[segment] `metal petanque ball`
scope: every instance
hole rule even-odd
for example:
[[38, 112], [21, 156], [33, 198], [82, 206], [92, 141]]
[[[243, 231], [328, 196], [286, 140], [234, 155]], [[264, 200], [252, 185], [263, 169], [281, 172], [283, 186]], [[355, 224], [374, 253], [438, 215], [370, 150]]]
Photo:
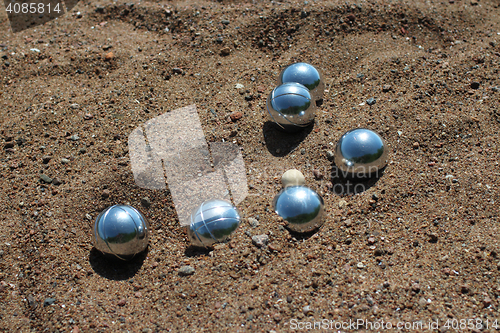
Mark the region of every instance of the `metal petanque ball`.
[[295, 232], [308, 232], [319, 228], [323, 223], [324, 203], [322, 197], [318, 195], [315, 191], [305, 186], [289, 186], [280, 192], [274, 199], [274, 208], [276, 213], [288, 222], [288, 228]]
[[146, 219], [139, 211], [132, 207], [127, 205], [115, 205], [109, 207], [99, 214], [94, 223], [93, 230], [93, 239], [95, 248], [109, 257], [113, 257], [123, 260], [130, 260], [137, 254], [145, 250], [148, 244], [149, 232], [149, 225]]
[[293, 82], [285, 83], [275, 88], [268, 97], [267, 102], [267, 106], [268, 118], [276, 124], [283, 130], [291, 132], [297, 131], [310, 125], [314, 120], [316, 110], [316, 106], [311, 97], [309, 90], [301, 84]]
[[288, 82], [296, 82], [301, 84], [308, 88], [314, 101], [320, 100], [323, 98], [324, 84], [322, 76], [320, 72], [313, 66], [307, 63], [295, 63], [285, 68], [281, 73], [278, 80], [278, 85]]
[[335, 154], [335, 164], [341, 171], [343, 175], [356, 178], [364, 178], [374, 176], [379, 176], [379, 172], [387, 165], [388, 149], [383, 139], [376, 132], [363, 128], [348, 131], [341, 137], [337, 144]]
[[232, 232], [236, 230], [240, 223], [240, 215], [237, 208], [230, 203], [224, 200], [213, 199], [203, 202], [191, 215], [191, 222], [187, 229], [189, 238], [192, 245], [200, 247], [210, 247], [215, 243], [226, 239]]

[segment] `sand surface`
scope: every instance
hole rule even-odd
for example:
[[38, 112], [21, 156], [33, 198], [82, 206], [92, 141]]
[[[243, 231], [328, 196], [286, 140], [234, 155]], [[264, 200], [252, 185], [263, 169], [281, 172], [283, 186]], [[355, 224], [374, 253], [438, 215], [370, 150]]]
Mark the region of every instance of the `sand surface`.
[[[467, 322], [475, 331], [494, 332], [499, 313], [500, 279], [499, 216], [500, 142], [500, 7], [496, 0], [396, 1], [162, 1], [127, 2], [81, 1], [72, 11], [52, 22], [14, 34], [4, 13], [0, 17], [0, 330], [8, 332], [283, 332], [324, 320], [333, 323], [360, 320], [382, 323], [418, 323], [427, 331], [430, 322], [439, 324], [441, 332]], [[195, 104], [208, 142], [233, 142], [240, 146], [248, 178], [249, 194], [238, 206], [244, 218], [241, 226], [227, 242], [207, 251], [192, 249], [177, 216], [170, 190], [148, 190], [135, 185], [128, 148], [128, 136], [139, 126], [165, 112]], [[283, 67], [297, 61], [309, 62], [323, 71], [326, 90], [313, 127], [296, 135], [279, 133], [265, 121], [265, 101]], [[140, 209], [151, 223], [149, 251], [128, 264], [108, 262], [91, 246], [91, 224], [101, 210], [116, 203], [128, 203]], [[384, 174], [357, 187], [338, 177], [335, 166], [326, 157], [343, 133], [358, 126], [373, 129], [385, 139], [391, 151]], [[324, 226], [308, 235], [290, 234], [272, 208], [272, 199], [280, 189], [280, 175], [291, 167], [303, 171], [307, 184], [323, 196], [326, 208]], [[270, 243], [260, 249], [252, 243], [251, 236], [267, 234]], [[196, 270], [191, 276], [179, 276], [179, 268], [188, 265]], [[370, 107], [365, 101], [376, 98]]]

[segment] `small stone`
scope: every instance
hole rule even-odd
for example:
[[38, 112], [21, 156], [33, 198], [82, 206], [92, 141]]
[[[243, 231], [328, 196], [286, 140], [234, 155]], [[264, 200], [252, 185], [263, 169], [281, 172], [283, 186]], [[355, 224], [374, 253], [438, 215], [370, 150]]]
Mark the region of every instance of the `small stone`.
[[37, 304], [36, 300], [35, 299], [32, 295], [28, 295], [27, 299], [28, 303], [28, 304], [32, 309], [36, 308]]
[[112, 48], [112, 45], [106, 45], [102, 47], [104, 51], [106, 51]]
[[243, 89], [244, 87], [244, 85], [239, 83], [238, 83], [235, 85], [235, 89]]
[[411, 288], [412, 288], [412, 292], [413, 291], [416, 293], [420, 292], [420, 285], [418, 283], [414, 283]]
[[376, 239], [373, 237], [369, 237], [368, 240], [368, 244], [371, 245], [375, 244], [376, 243]]
[[253, 244], [259, 248], [265, 247], [268, 243], [269, 242], [269, 238], [268, 235], [264, 234], [260, 235], [256, 235], [252, 237], [252, 240]]
[[235, 112], [231, 113], [230, 117], [231, 121], [235, 122], [243, 117], [243, 113], [241, 112]]
[[385, 92], [389, 92], [392, 88], [392, 86], [388, 84], [387, 84], [383, 86], [382, 91]]
[[85, 120], [89, 120], [93, 118], [93, 115], [91, 114], [85, 114], [84, 117]]
[[314, 312], [310, 306], [308, 305], [304, 307], [303, 308], [303, 312], [305, 316], [306, 314], [306, 316]]
[[191, 275], [195, 273], [195, 269], [192, 266], [186, 265], [184, 266], [183, 266], [178, 270], [178, 274], [181, 276], [187, 276]]
[[229, 25], [230, 23], [230, 21], [226, 19], [222, 19], [224, 20], [221, 20], [221, 23], [225, 25]]
[[478, 82], [472, 82], [470, 86], [472, 90], [473, 89], [475, 90], [479, 89], [480, 85], [480, 83]]
[[[55, 178], [52, 180], [52, 184], [56, 186], [61, 185], [62, 183], [59, 179]], [[57, 195], [57, 190], [56, 193]]]
[[10, 149], [14, 147], [14, 142], [8, 142], [4, 145], [4, 149]]
[[385, 288], [389, 288], [390, 287], [390, 283], [387, 281], [386, 280], [383, 284], [384, 289]]
[[113, 52], [108, 52], [107, 54], [106, 52], [104, 59], [105, 61], [109, 61], [113, 60], [114, 56]]
[[80, 137], [76, 134], [75, 134], [71, 136], [70, 135], [69, 140], [76, 141], [80, 139]]
[[85, 149], [87, 148], [80, 148], [79, 152], [81, 153], [79, 154], [85, 154], [87, 150]]
[[117, 304], [118, 306], [122, 307], [126, 305], [126, 299], [120, 299]]
[[341, 209], [345, 208], [347, 206], [347, 202], [344, 200], [340, 200], [338, 203], [338, 207]]
[[259, 226], [259, 224], [258, 220], [252, 217], [249, 217], [248, 220], [249, 224], [254, 228]]
[[301, 185], [305, 185], [305, 178], [303, 174], [298, 170], [294, 169], [292, 169], [285, 172], [282, 177], [281, 180], [283, 187]]
[[320, 180], [323, 179], [324, 176], [319, 170], [315, 169], [313, 171], [313, 175], [316, 180]]
[[151, 205], [150, 199], [147, 197], [143, 197], [141, 200], [141, 205], [145, 207], [145, 208], [149, 208]]
[[418, 302], [421, 307], [425, 307], [427, 304], [427, 300], [423, 297], [421, 297]]
[[51, 156], [43, 156], [42, 159], [43, 164], [48, 164], [51, 159]]
[[75, 103], [74, 103], [70, 105], [71, 108], [76, 110], [77, 109], [79, 108], [79, 104]]
[[433, 243], [437, 243], [438, 239], [438, 235], [434, 233], [430, 233], [432, 234], [429, 234], [429, 242]]
[[376, 102], [375, 98], [370, 98], [366, 100], [366, 103], [371, 106], [372, 104], [373, 106]]
[[358, 262], [360, 263], [356, 263], [358, 264], [356, 265], [358, 269], [362, 269], [366, 267], [365, 266], [362, 262]]
[[227, 47], [222, 48], [220, 52], [221, 55], [223, 56], [227, 56], [231, 53], [231, 49], [230, 48], [226, 46]]
[[286, 301], [287, 299], [287, 303], [292, 303], [293, 299], [291, 296], [287, 296]]
[[419, 143], [418, 142], [414, 142], [413, 144], [413, 148], [415, 149], [419, 148]]
[[480, 0], [471, 0], [470, 2], [471, 6], [477, 6], [479, 1]]
[[52, 178], [51, 178], [48, 176], [44, 174], [43, 173], [40, 177], [41, 181], [46, 182], [44, 183], [50, 184], [52, 182]]
[[466, 284], [462, 285], [461, 284], [460, 289], [461, 293], [466, 294], [470, 292], [470, 289], [468, 285]]
[[306, 153], [306, 149], [304, 148], [303, 147], [300, 151], [301, 155], [305, 155]]
[[184, 71], [180, 68], [173, 68], [172, 70], [173, 74], [182, 74], [183, 72]]
[[66, 164], [70, 163], [70, 160], [65, 158], [62, 158], [61, 161], [62, 164]]
[[46, 298], [43, 303], [44, 306], [48, 306], [53, 304], [56, 300], [55, 298]]
[[102, 198], [106, 199], [107, 198], [110, 196], [110, 191], [108, 189], [104, 189], [106, 190], [103, 190], [101, 194]]
[[486, 308], [490, 306], [492, 302], [491, 298], [487, 296], [486, 296], [483, 301], [483, 306]]
[[326, 153], [327, 159], [330, 161], [334, 161], [335, 155], [333, 151], [329, 150]]

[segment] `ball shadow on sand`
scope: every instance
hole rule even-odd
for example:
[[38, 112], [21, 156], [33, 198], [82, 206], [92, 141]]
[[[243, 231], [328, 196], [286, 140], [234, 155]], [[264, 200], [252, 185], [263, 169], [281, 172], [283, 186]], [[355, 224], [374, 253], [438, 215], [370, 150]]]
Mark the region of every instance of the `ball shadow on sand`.
[[361, 193], [367, 190], [376, 184], [383, 175], [385, 167], [369, 177], [363, 178], [359, 178], [353, 177], [349, 174], [343, 173], [335, 164], [332, 168], [331, 177], [332, 189], [331, 187], [330, 191], [337, 195], [342, 196], [353, 195]]
[[282, 157], [287, 155], [297, 148], [303, 140], [307, 137], [314, 127], [314, 121], [310, 126], [306, 127], [298, 132], [292, 133], [285, 132], [279, 129], [277, 125], [270, 121], [266, 121], [263, 126], [263, 134], [267, 149], [273, 156], [278, 157]]
[[[320, 231], [321, 227], [319, 227], [311, 231], [302, 233], [296, 232], [285, 226], [285, 228], [289, 233], [292, 237], [299, 241], [306, 240], [307, 240], [313, 236]], [[323, 216], [323, 219], [325, 219], [325, 216]]]
[[140, 270], [148, 253], [148, 248], [134, 257], [134, 258], [129, 261], [125, 261], [117, 259], [109, 258], [93, 247], [89, 256], [89, 263], [94, 271], [101, 276], [110, 280], [117, 280], [117, 281], [130, 279]]
[[191, 257], [189, 258], [203, 256], [208, 256], [209, 254], [213, 249], [214, 248], [204, 248], [190, 245], [185, 249], [185, 253], [184, 253], [186, 257]]

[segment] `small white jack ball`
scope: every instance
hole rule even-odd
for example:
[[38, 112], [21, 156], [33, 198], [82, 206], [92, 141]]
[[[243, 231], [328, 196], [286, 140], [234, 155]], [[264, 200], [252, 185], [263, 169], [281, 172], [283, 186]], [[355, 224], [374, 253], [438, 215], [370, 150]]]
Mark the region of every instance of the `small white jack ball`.
[[305, 177], [299, 170], [293, 169], [287, 171], [282, 175], [282, 179], [281, 179], [283, 186], [284, 187], [301, 185], [305, 185]]

